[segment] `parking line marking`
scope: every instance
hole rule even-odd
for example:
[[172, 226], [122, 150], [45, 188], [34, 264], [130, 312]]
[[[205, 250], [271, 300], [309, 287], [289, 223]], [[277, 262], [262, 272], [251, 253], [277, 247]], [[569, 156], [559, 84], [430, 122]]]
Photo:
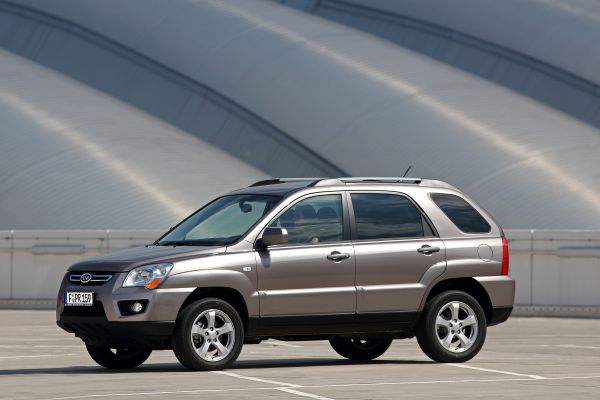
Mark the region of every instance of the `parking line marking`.
[[600, 378], [600, 375], [589, 375], [587, 376], [572, 376], [552, 377], [546, 378], [544, 379], [551, 380], [557, 380], [576, 379], [596, 379]]
[[[472, 383], [482, 383], [505, 382], [517, 382], [538, 381], [539, 379], [524, 377], [522, 378], [487, 379], [474, 379], [452, 380], [419, 381], [391, 382], [361, 383], [334, 384], [316, 385], [302, 385], [298, 388], [317, 388], [363, 386], [407, 385], [433, 384]], [[600, 378], [600, 375], [593, 375], [589, 376], [577, 376], [555, 377], [543, 378], [543, 380], [558, 380], [581, 379], [596, 379]]]
[[3, 338], [3, 342], [19, 341], [18, 342], [18, 343], [39, 342], [46, 342], [63, 341], [66, 339], [61, 337], [57, 337], [51, 338], [52, 337], [47, 337], [45, 338], [24, 338], [26, 339], [18, 338]]
[[583, 349], [587, 349], [600, 350], [600, 347], [596, 346], [585, 346], [568, 344], [566, 345], [562, 345], [556, 344], [558, 345], [540, 345], [538, 346], [545, 347], [553, 347], [566, 348]]
[[285, 347], [298, 348], [299, 348], [303, 346], [292, 344], [291, 344], [276, 340], [271, 340], [264, 342], [264, 343], [268, 345], [281, 346]]
[[319, 400], [334, 400], [334, 399], [327, 397], [325, 397], [295, 390], [290, 388], [279, 388], [275, 389], [277, 390], [293, 394], [300, 396], [311, 398]]
[[437, 384], [456, 383], [484, 383], [501, 382], [524, 381], [534, 381], [535, 379], [523, 377], [524, 378], [514, 378], [492, 379], [494, 378], [486, 379], [474, 379], [452, 380], [415, 381], [391, 382], [361, 383], [330, 384], [316, 385], [303, 385], [299, 388], [326, 388], [362, 386], [381, 386], [396, 385], [400, 386], [405, 385]]
[[490, 369], [472, 366], [470, 365], [458, 364], [446, 363], [445, 366], [456, 367], [460, 368], [477, 370], [486, 372], [497, 373], [515, 376], [520, 376], [538, 380], [547, 379], [547, 378], [537, 375], [524, 374], [520, 373], [513, 372], [500, 370]]
[[8, 356], [0, 356], [0, 359], [10, 359], [31, 358], [43, 358], [47, 357], [68, 356], [78, 356], [83, 354], [87, 354], [85, 352], [82, 352], [78, 353], [72, 353], [62, 354], [58, 353], [54, 354], [30, 355]]
[[319, 400], [334, 400], [334, 399], [316, 395], [292, 389], [290, 388], [297, 388], [302, 386], [293, 384], [259, 378], [251, 377], [223, 371], [213, 371], [213, 373], [230, 376], [232, 377], [254, 381], [276, 384], [284, 387], [276, 387], [272, 389], [276, 390], [281, 391], [300, 396], [305, 397], [311, 398]]
[[[58, 326], [54, 325], [50, 324], [51, 325], [28, 325], [8, 326], [2, 326], [2, 329], [27, 329], [29, 330], [34, 328], [37, 329], [46, 329], [56, 331]], [[67, 332], [62, 332], [58, 331], [61, 335], [65, 336], [64, 334]]]
[[[187, 394], [209, 392], [224, 392], [277, 390], [289, 392], [289, 390], [294, 390], [290, 387], [247, 387], [245, 388], [207, 389], [168, 391], [142, 392], [118, 393], [113, 393], [60, 397], [48, 398], [45, 400], [68, 400], [97, 398], [118, 397], [139, 396]], [[431, 381], [382, 382], [366, 383], [329, 384], [321, 385], [295, 385], [294, 388], [326, 388], [360, 386], [410, 385], [429, 384], [481, 383], [529, 381], [534, 382], [539, 380], [537, 379], [522, 377], [524, 378], [488, 379], [443, 380]], [[555, 377], [544, 378], [548, 380], [590, 379], [599, 379], [600, 375], [594, 375], [590, 376], [577, 376]], [[317, 396], [302, 392], [304, 395]], [[320, 399], [328, 399], [325, 397], [320, 397]]]
[[103, 398], [118, 397], [141, 396], [167, 395], [188, 394], [211, 392], [230, 392], [254, 390], [273, 390], [278, 388], [268, 387], [257, 387], [255, 388], [238, 388], [216, 389], [205, 389], [189, 390], [167, 391], [143, 392], [117, 393], [98, 394], [86, 395], [81, 395], [61, 397], [48, 398], [44, 400], [71, 400], [80, 399]]
[[29, 349], [33, 347], [34, 348], [82, 348], [82, 344], [74, 345], [20, 345], [14, 344], [16, 345], [0, 345], [0, 349], [4, 349], [5, 348], [9, 349], [16, 348], [24, 348]]
[[229, 376], [235, 378], [249, 380], [259, 382], [272, 384], [280, 386], [291, 387], [299, 387], [299, 385], [292, 384], [276, 381], [259, 378], [251, 377], [243, 375], [236, 374], [231, 372], [223, 371], [212, 371], [212, 373]]

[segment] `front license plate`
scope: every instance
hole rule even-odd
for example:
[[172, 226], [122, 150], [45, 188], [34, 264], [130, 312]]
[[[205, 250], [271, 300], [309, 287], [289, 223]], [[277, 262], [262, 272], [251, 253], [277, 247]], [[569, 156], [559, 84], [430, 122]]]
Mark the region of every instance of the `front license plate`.
[[64, 292], [64, 306], [93, 306], [93, 292]]

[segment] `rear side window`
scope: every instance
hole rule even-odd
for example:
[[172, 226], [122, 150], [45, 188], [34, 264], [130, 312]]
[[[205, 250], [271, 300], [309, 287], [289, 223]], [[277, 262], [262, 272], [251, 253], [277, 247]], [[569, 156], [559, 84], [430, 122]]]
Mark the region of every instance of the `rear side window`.
[[424, 235], [422, 216], [420, 212], [411, 201], [402, 196], [398, 195], [375, 193], [353, 193], [351, 196], [354, 212], [357, 235], [357, 239], [361, 240], [378, 239], [404, 238], [409, 237], [423, 237]]
[[436, 193], [430, 195], [431, 198], [436, 204], [460, 230], [466, 233], [485, 233], [490, 232], [491, 228], [487, 221], [468, 203], [457, 195]]

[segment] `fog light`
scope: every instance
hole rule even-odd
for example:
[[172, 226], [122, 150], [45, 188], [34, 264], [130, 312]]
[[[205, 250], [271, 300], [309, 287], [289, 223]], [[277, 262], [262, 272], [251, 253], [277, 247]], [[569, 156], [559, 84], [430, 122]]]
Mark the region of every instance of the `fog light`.
[[131, 304], [130, 309], [133, 313], [138, 313], [142, 311], [143, 309], [143, 305], [139, 302], [135, 302]]
[[148, 305], [149, 301], [140, 299], [141, 300], [127, 300], [118, 302], [118, 307], [120, 312], [122, 316], [126, 316], [137, 315], [143, 313], [148, 309]]

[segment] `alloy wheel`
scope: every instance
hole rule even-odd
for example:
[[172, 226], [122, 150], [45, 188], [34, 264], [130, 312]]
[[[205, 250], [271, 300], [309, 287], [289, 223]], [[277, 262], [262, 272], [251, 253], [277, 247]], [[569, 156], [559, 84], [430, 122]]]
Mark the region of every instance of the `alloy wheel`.
[[459, 301], [452, 301], [441, 307], [436, 318], [435, 327], [437, 338], [440, 343], [445, 349], [455, 353], [461, 353], [471, 348], [476, 341], [478, 333], [478, 322], [476, 314], [470, 306], [463, 302]]
[[230, 317], [223, 311], [216, 309], [208, 309], [199, 314], [192, 325], [191, 334], [192, 345], [199, 357], [206, 361], [215, 362], [222, 360], [228, 356], [234, 347], [235, 341], [235, 330], [234, 325]]

